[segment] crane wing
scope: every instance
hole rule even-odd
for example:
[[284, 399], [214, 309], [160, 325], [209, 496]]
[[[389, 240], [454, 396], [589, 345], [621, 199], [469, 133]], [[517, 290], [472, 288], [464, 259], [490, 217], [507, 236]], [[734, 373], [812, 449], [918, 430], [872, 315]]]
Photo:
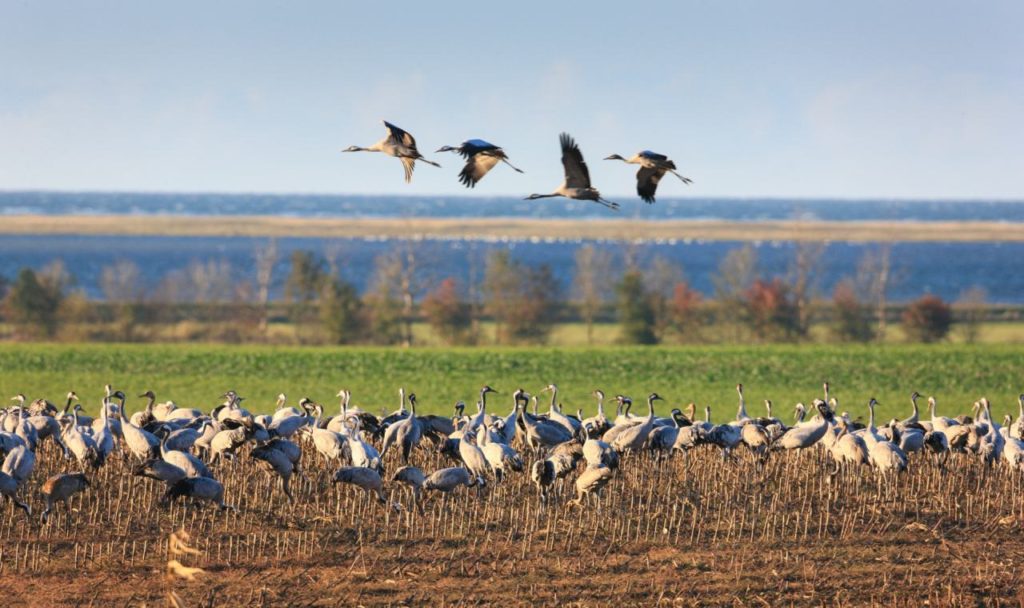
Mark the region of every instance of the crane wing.
[[560, 136], [560, 142], [562, 150], [562, 161], [565, 173], [566, 188], [590, 188], [590, 181], [588, 168], [576, 143], [568, 133], [562, 133]]
[[410, 157], [401, 157], [400, 160], [402, 163], [404, 168], [405, 180], [406, 183], [410, 183], [414, 171], [415, 159]]
[[386, 121], [383, 121], [386, 128], [393, 143], [404, 146], [412, 150], [416, 150], [416, 143], [414, 137], [410, 134], [402, 129]]
[[655, 169], [643, 167], [638, 170], [636, 175], [637, 179], [637, 192], [641, 199], [650, 204], [655, 202], [655, 193], [658, 185], [665, 172], [665, 169]]
[[472, 188], [500, 161], [500, 157], [485, 152], [475, 154], [469, 158], [459, 176], [461, 182], [467, 187]]

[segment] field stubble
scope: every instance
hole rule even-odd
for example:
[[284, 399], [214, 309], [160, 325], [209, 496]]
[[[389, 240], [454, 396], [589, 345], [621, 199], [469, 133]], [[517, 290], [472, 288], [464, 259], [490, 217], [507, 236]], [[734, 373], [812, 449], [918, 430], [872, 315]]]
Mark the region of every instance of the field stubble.
[[[1024, 549], [1019, 533], [1024, 514], [1021, 476], [999, 468], [989, 471], [974, 459], [955, 459], [943, 474], [926, 457], [913, 457], [909, 474], [884, 480], [866, 469], [841, 471], [835, 478], [817, 452], [774, 454], [763, 471], [744, 451], [726, 463], [715, 448], [704, 447], [660, 463], [645, 454], [628, 457], [600, 499], [569, 507], [570, 486], [558, 489], [548, 505], [543, 506], [525, 473], [483, 491], [464, 488], [448, 498], [432, 497], [421, 516], [411, 507], [409, 494], [392, 483], [389, 499], [403, 507], [384, 507], [355, 487], [330, 484], [333, 469], [308, 448], [302, 462], [310, 481], [292, 480], [297, 502], [289, 506], [274, 477], [256, 471], [247, 449], [215, 471], [237, 513], [183, 503], [167, 507], [158, 504], [163, 488], [157, 482], [131, 476], [127, 460], [118, 457], [93, 476], [93, 487], [74, 502], [71, 514], [61, 507], [48, 525], [28, 524], [22, 513], [6, 506], [0, 518], [0, 589], [9, 605], [160, 604], [169, 532], [185, 528], [203, 554], [191, 561], [208, 572], [175, 588], [188, 605], [464, 605], [468, 604], [651, 605], [994, 605], [1017, 600]], [[71, 467], [46, 444], [34, 478], [36, 484], [50, 474]], [[449, 465], [426, 449], [413, 457], [425, 471]], [[35, 512], [42, 506], [38, 496], [30, 496]]]

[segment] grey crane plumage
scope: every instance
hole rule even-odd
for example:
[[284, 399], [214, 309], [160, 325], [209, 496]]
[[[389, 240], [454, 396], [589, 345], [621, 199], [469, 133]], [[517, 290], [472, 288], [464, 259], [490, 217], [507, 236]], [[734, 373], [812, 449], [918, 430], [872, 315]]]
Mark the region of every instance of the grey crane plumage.
[[492, 440], [489, 429], [481, 427], [478, 434], [479, 448], [495, 476], [496, 482], [500, 483], [509, 471], [522, 472], [524, 464], [521, 457], [514, 449], [505, 444]]
[[64, 442], [79, 463], [86, 463], [94, 469], [101, 465], [100, 457], [96, 448], [96, 444], [91, 435], [84, 433], [79, 425], [79, 412], [81, 408], [81, 404], [75, 404], [72, 410], [72, 419], [65, 422], [66, 426], [62, 433]]
[[477, 485], [483, 486], [486, 485], [483, 478], [473, 476], [468, 470], [461, 466], [440, 469], [435, 471], [425, 479], [422, 485], [422, 489], [427, 491], [431, 490], [447, 494], [459, 487], [463, 486], [470, 487]]
[[380, 141], [369, 147], [350, 146], [342, 152], [381, 152], [398, 159], [402, 162], [405, 173], [405, 182], [410, 183], [416, 162], [418, 160], [437, 167], [441, 165], [423, 157], [417, 148], [415, 140], [412, 135], [400, 128], [386, 121], [382, 121], [387, 131], [387, 135]]
[[334, 475], [332, 479], [333, 483], [343, 483], [357, 486], [363, 489], [369, 494], [375, 495], [378, 501], [383, 504], [388, 503], [383, 492], [383, 481], [378, 471], [365, 467], [350, 467], [341, 467]]
[[422, 438], [422, 425], [416, 415], [416, 393], [411, 393], [408, 398], [410, 403], [410, 411], [403, 419], [388, 427], [380, 455], [381, 462], [392, 446], [401, 448], [403, 464], [408, 464], [412, 449], [418, 446]]
[[166, 439], [166, 448], [172, 450], [189, 451], [205, 433], [207, 429], [215, 424], [211, 419], [204, 419], [196, 426], [187, 426], [170, 432]]
[[127, 416], [124, 407], [121, 407], [119, 413], [121, 424], [122, 437], [132, 454], [141, 460], [151, 457], [156, 457], [159, 453], [159, 439], [151, 433], [134, 425]]
[[313, 444], [317, 452], [328, 462], [342, 458], [346, 454], [348, 436], [329, 429], [323, 429], [313, 425], [306, 428], [306, 431], [312, 439]]
[[605, 158], [605, 160], [620, 160], [628, 164], [636, 164], [641, 166], [636, 175], [637, 181], [637, 193], [644, 202], [652, 205], [655, 201], [655, 193], [660, 181], [666, 173], [671, 173], [677, 177], [686, 184], [691, 184], [692, 180], [678, 173], [675, 163], [663, 155], [648, 150], [644, 150], [627, 159], [617, 154], [613, 154]]
[[603, 465], [611, 469], [617, 468], [619, 462], [618, 453], [606, 442], [599, 439], [599, 434], [596, 428], [589, 422], [584, 422], [584, 431], [587, 437], [582, 446], [582, 454], [589, 467], [593, 467]]
[[613, 448], [620, 452], [633, 451], [638, 451], [646, 444], [654, 423], [654, 401], [663, 399], [656, 393], [651, 393], [648, 397], [648, 416], [642, 423], [628, 427], [623, 432], [619, 434], [610, 442]]
[[221, 511], [235, 508], [224, 502], [224, 488], [222, 483], [214, 479], [206, 477], [191, 477], [182, 480], [171, 486], [165, 493], [163, 499], [165, 503], [173, 501], [180, 497], [186, 497], [211, 502], [218, 506]]
[[481, 139], [470, 139], [457, 146], [444, 146], [437, 150], [438, 153], [451, 151], [459, 154], [466, 159], [466, 163], [459, 175], [460, 182], [469, 188], [473, 188], [497, 163], [503, 162], [519, 173], [524, 172], [510, 163], [506, 154], [502, 148]]
[[24, 511], [27, 516], [31, 517], [31, 507], [27, 503], [23, 502], [17, 498], [17, 494], [19, 486], [18, 482], [12, 477], [6, 473], [0, 471], [0, 495], [5, 496], [12, 501], [15, 507]]
[[282, 489], [286, 496], [289, 502], [293, 502], [294, 498], [289, 487], [289, 483], [292, 475], [295, 470], [294, 464], [289, 456], [282, 449], [278, 449], [275, 445], [267, 444], [255, 448], [250, 452], [250, 456], [263, 464], [268, 471], [277, 474], [281, 480]]
[[155, 458], [151, 458], [133, 468], [133, 476], [145, 477], [159, 481], [171, 486], [189, 476], [182, 467], [162, 459]]
[[36, 456], [27, 446], [21, 445], [14, 448], [7, 454], [2, 464], [2, 472], [10, 476], [16, 481], [18, 485], [23, 485], [31, 475], [34, 470], [36, 462]]
[[206, 464], [193, 455], [187, 452], [167, 449], [165, 443], [161, 443], [161, 459], [182, 469], [188, 477], [207, 477], [212, 478], [213, 476]]
[[572, 439], [572, 434], [563, 426], [554, 422], [544, 419], [536, 419], [531, 416], [527, 416], [524, 409], [520, 418], [522, 420], [528, 438], [532, 445], [542, 447], [552, 447]]
[[588, 467], [575, 481], [576, 497], [568, 504], [575, 505], [580, 505], [584, 499], [591, 495], [595, 495], [599, 496], [602, 489], [610, 482], [613, 477], [613, 473], [611, 469], [603, 465], [593, 467]]
[[1009, 427], [1008, 432], [1010, 437], [1017, 439], [1024, 439], [1024, 394], [1020, 394], [1018, 397], [1018, 417], [1016, 421], [1011, 424], [1005, 425]]
[[614, 210], [620, 208], [618, 204], [602, 198], [600, 192], [592, 186], [587, 165], [578, 146], [571, 136], [564, 132], [560, 136], [560, 142], [562, 153], [562, 161], [565, 177], [564, 182], [551, 194], [530, 194], [525, 200], [533, 200], [552, 197], [563, 197], [576, 200], [589, 200], [603, 205]]
[[418, 468], [413, 466], [403, 466], [398, 469], [392, 477], [392, 481], [404, 484], [409, 486], [412, 494], [412, 499], [421, 514], [423, 513], [422, 505], [419, 499], [426, 477], [422, 471]]
[[28, 411], [25, 403], [27, 398], [22, 394], [20, 394], [11, 399], [19, 402], [17, 409], [17, 415], [14, 419], [13, 424], [13, 431], [26, 442], [30, 450], [35, 451], [38, 441], [38, 433], [35, 426], [28, 422]]

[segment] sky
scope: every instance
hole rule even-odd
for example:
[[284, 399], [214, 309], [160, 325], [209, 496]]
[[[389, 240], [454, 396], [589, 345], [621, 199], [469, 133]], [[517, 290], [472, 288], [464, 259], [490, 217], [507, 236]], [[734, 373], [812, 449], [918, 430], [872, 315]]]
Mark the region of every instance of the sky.
[[[1024, 3], [1018, 1], [686, 2], [531, 1], [503, 2], [190, 2], [0, 0], [0, 189], [442, 195], [522, 195], [553, 190], [562, 180], [557, 134], [564, 130], [576, 137], [591, 169], [592, 182], [607, 196], [632, 195], [634, 168], [602, 158], [649, 149], [669, 155], [693, 184], [666, 179], [659, 196], [1024, 199]], [[434, 149], [479, 137], [500, 145], [525, 175], [500, 165], [471, 192], [458, 183], [459, 157]], [[383, 137], [382, 118], [414, 134], [421, 152], [444, 167], [418, 166], [412, 184], [403, 183], [400, 161], [377, 154], [341, 154], [348, 145], [368, 146]]]

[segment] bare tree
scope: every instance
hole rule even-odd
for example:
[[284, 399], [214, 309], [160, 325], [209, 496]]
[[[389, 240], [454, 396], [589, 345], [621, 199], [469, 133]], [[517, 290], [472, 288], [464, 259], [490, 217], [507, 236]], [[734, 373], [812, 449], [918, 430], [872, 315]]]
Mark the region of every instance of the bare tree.
[[469, 339], [476, 343], [480, 338], [480, 318], [483, 305], [482, 303], [479, 273], [479, 257], [476, 241], [470, 243], [469, 263], [468, 268], [467, 301], [468, 299], [470, 319]]
[[656, 255], [644, 273], [644, 280], [654, 318], [653, 328], [659, 342], [664, 340], [666, 331], [672, 323], [671, 302], [674, 295], [675, 286], [685, 280], [684, 273], [681, 266], [672, 262], [663, 256]]
[[113, 308], [115, 316], [116, 332], [119, 338], [126, 341], [132, 341], [135, 336], [143, 290], [141, 289], [140, 280], [141, 273], [139, 267], [133, 262], [126, 260], [119, 260], [112, 265], [104, 267], [101, 272], [100, 285], [107, 303]]
[[414, 320], [416, 296], [420, 293], [421, 287], [417, 279], [418, 261], [412, 242], [407, 242], [402, 248], [377, 257], [375, 261], [376, 273], [372, 296], [373, 301], [374, 333], [387, 342], [398, 342], [407, 347], [413, 342], [412, 325]]
[[976, 343], [980, 335], [981, 325], [985, 318], [986, 310], [987, 292], [983, 287], [974, 286], [961, 292], [960, 296], [955, 305], [959, 314], [958, 325], [964, 341], [968, 343]]
[[514, 313], [514, 308], [517, 304], [517, 295], [522, 282], [520, 277], [521, 269], [517, 263], [511, 259], [508, 249], [499, 249], [492, 252], [488, 255], [482, 287], [486, 310], [494, 318], [495, 328], [495, 340], [501, 342], [506, 336], [506, 325]]
[[745, 296], [757, 277], [757, 253], [751, 245], [747, 244], [742, 247], [729, 251], [719, 265], [718, 274], [713, 278], [719, 315], [732, 329], [734, 341], [741, 338], [741, 325], [745, 312]]
[[590, 243], [579, 248], [575, 255], [576, 268], [573, 283], [573, 294], [577, 300], [580, 313], [586, 325], [588, 345], [593, 343], [593, 327], [595, 319], [602, 307], [607, 301], [611, 293], [610, 273], [611, 269], [611, 257], [609, 253], [603, 250], [599, 250]]
[[272, 281], [273, 271], [278, 259], [277, 239], [271, 238], [267, 243], [265, 247], [257, 248], [254, 254], [256, 267], [257, 289], [257, 301], [260, 311], [258, 330], [261, 336], [266, 337], [268, 328], [269, 306], [269, 298]]
[[192, 292], [192, 300], [198, 303], [222, 303], [229, 302], [235, 299], [235, 287], [232, 276], [232, 269], [230, 263], [225, 259], [218, 260], [194, 261], [189, 265], [187, 272]]
[[796, 244], [790, 272], [790, 279], [791, 293], [796, 309], [797, 321], [797, 333], [802, 336], [806, 336], [810, 330], [813, 300], [818, 294], [818, 287], [817, 282], [822, 263], [823, 254], [827, 248], [827, 244], [823, 242], [813, 242], [801, 241]]
[[868, 295], [868, 301], [874, 304], [878, 323], [876, 334], [876, 339], [884, 341], [887, 323], [887, 296], [892, 278], [891, 249], [891, 244], [886, 243], [879, 246], [877, 250], [865, 252], [859, 263], [856, 282], [860, 291]]

